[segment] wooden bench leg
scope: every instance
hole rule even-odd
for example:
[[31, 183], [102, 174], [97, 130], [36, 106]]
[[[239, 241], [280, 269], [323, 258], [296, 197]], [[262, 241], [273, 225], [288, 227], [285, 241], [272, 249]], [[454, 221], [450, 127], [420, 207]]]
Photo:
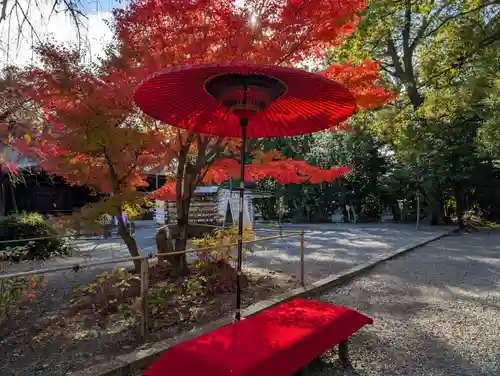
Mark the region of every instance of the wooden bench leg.
[[340, 364], [344, 367], [348, 366], [349, 365], [348, 346], [348, 340], [346, 340], [339, 343], [339, 356]]

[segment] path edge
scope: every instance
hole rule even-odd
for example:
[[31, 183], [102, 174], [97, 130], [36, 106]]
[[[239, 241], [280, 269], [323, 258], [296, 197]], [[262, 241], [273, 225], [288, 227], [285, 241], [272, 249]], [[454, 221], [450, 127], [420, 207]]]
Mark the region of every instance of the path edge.
[[[157, 360], [163, 352], [180, 343], [233, 323], [232, 315], [229, 315], [175, 337], [153, 343], [143, 349], [137, 349], [130, 353], [116, 357], [114, 360], [78, 371], [67, 373], [68, 376], [128, 376], [139, 368], [147, 367]], [[346, 282], [354, 278], [384, 262], [403, 255], [408, 252], [455, 233], [458, 230], [450, 230], [410, 245], [404, 246], [373, 258], [369, 261], [353, 267], [343, 272], [330, 275], [304, 287], [300, 287], [287, 292], [256, 303], [243, 310], [243, 316], [250, 316], [292, 299], [300, 297], [315, 297], [336, 286]]]

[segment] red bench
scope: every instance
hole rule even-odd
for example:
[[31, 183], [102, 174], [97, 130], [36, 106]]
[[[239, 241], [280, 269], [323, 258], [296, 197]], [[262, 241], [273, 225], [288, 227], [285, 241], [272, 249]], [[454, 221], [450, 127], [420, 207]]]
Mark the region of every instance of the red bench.
[[199, 337], [179, 344], [168, 350], [142, 376], [269, 376], [290, 376], [333, 347], [339, 344], [339, 355], [342, 364], [347, 364], [347, 339], [364, 326], [374, 322], [371, 318], [352, 309], [304, 299], [295, 299]]

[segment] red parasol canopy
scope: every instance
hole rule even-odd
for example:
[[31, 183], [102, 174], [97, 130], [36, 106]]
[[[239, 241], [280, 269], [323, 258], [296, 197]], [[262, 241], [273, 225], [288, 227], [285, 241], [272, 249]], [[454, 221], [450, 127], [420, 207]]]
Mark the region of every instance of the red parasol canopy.
[[166, 70], [156, 74], [144, 82], [135, 92], [135, 101], [147, 115], [169, 124], [179, 126], [192, 132], [232, 137], [242, 137], [240, 119], [247, 119], [246, 136], [253, 138], [290, 136], [314, 132], [329, 128], [347, 119], [355, 111], [355, 99], [343, 86], [325, 77], [299, 69], [273, 66], [262, 66], [242, 64], [222, 65], [198, 65]]

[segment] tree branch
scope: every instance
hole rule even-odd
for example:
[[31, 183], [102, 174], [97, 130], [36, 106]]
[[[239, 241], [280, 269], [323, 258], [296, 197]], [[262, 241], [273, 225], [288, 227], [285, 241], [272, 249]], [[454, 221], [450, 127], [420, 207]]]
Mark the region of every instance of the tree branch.
[[493, 5], [498, 4], [498, 1], [493, 0], [495, 1], [487, 2], [486, 2], [470, 10], [455, 14], [445, 18], [442, 22], [433, 29], [424, 35], [427, 37], [435, 33], [441, 28], [447, 24], [450, 21], [463, 16], [480, 10], [486, 7]]
[[393, 37], [389, 37], [387, 43], [388, 45], [388, 49], [387, 53], [391, 58], [395, 72], [395, 77], [400, 79], [401, 80], [405, 79], [404, 78], [404, 71], [402, 67], [400, 59], [392, 38]]
[[412, 17], [411, 16], [411, 2], [410, 0], [406, 0], [405, 17], [404, 15], [405, 21], [404, 26], [402, 31], [403, 43], [404, 56], [406, 56], [410, 49], [410, 39], [411, 21]]
[[7, 16], [7, 8], [8, 0], [3, 0], [2, 5], [0, 12], [0, 22], [5, 21]]
[[420, 41], [423, 37], [427, 29], [432, 22], [442, 13], [445, 8], [444, 6], [438, 9], [438, 10], [428, 17], [424, 17], [415, 37], [413, 41], [410, 46], [410, 48], [413, 52]]

